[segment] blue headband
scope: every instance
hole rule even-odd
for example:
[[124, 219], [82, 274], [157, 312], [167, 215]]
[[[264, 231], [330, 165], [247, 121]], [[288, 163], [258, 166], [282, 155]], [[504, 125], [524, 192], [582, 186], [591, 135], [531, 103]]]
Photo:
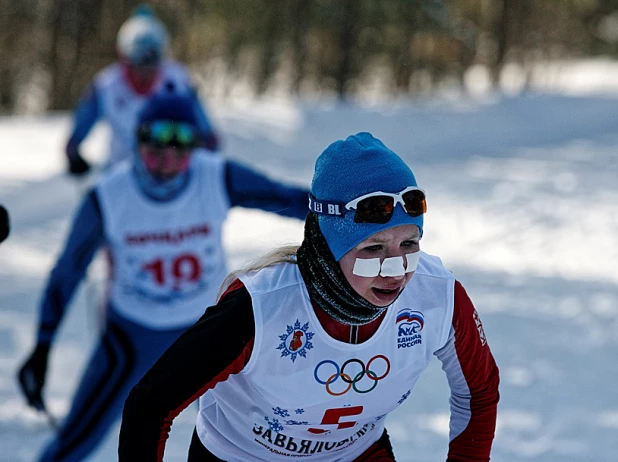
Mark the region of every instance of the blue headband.
[[[377, 191], [398, 193], [410, 186], [417, 186], [417, 182], [411, 170], [401, 158], [369, 133], [361, 132], [346, 139], [337, 141], [328, 146], [317, 159], [311, 189], [312, 195], [321, 202], [346, 203], [365, 194]], [[423, 215], [412, 217], [405, 212], [401, 206], [396, 206], [391, 220], [384, 224], [362, 223], [354, 223], [354, 213], [347, 213], [342, 216], [323, 214], [318, 215], [320, 228], [336, 261], [361, 242], [373, 234], [399, 225], [412, 224], [418, 226], [422, 236], [423, 226]]]

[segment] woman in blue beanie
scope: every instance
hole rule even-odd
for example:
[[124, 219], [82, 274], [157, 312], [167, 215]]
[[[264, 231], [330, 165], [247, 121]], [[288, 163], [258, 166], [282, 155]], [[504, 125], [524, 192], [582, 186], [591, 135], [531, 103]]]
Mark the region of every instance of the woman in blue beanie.
[[124, 402], [130, 390], [172, 342], [187, 328], [196, 322], [208, 307], [215, 302], [218, 289], [228, 273], [222, 242], [222, 228], [229, 209], [234, 206], [256, 208], [299, 219], [305, 219], [308, 190], [277, 183], [247, 167], [219, 156], [196, 154], [199, 137], [198, 119], [191, 96], [172, 92], [165, 92], [152, 97], [140, 114], [132, 160], [120, 162], [103, 175], [87, 195], [75, 218], [64, 249], [50, 275], [41, 304], [36, 346], [18, 373], [19, 382], [29, 404], [39, 410], [46, 411], [42, 395], [50, 348], [67, 307], [97, 250], [106, 246], [112, 269], [109, 284], [106, 317], [101, 338], [91, 357], [75, 395], [68, 415], [40, 458], [40, 462], [75, 462], [84, 460], [100, 443], [113, 423], [120, 417]]
[[395, 461], [384, 417], [404, 402], [433, 355], [441, 360], [451, 391], [450, 442], [447, 461], [489, 460], [496, 420], [499, 375], [478, 315], [461, 284], [442, 265], [440, 260], [419, 250], [427, 201], [410, 168], [380, 141], [368, 133], [360, 133], [332, 144], [317, 158], [302, 245], [275, 250], [250, 268], [228, 275], [216, 305], [174, 343], [132, 390], [125, 404], [120, 437], [119, 461], [163, 461], [165, 442], [174, 417], [198, 397], [200, 407], [188, 461], [280, 461], [298, 458], [319, 461]]

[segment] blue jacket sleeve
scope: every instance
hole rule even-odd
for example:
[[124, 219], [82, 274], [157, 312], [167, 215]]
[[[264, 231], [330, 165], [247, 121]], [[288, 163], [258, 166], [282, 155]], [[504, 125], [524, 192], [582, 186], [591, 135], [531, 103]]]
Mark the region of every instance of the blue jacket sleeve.
[[308, 211], [308, 189], [285, 185], [274, 181], [264, 175], [233, 161], [226, 161], [225, 178], [227, 191], [231, 206], [239, 206], [249, 208], [255, 208], [285, 216], [304, 220]]
[[74, 120], [73, 129], [66, 146], [66, 154], [70, 157], [76, 153], [80, 144], [86, 137], [101, 115], [100, 99], [99, 94], [95, 85], [91, 84], [84, 95], [80, 99], [74, 112]]
[[83, 277], [96, 252], [104, 244], [104, 236], [102, 216], [96, 192], [92, 189], [86, 196], [75, 217], [64, 249], [49, 277], [40, 307], [40, 320], [37, 339], [39, 343], [50, 344], [64, 314], [66, 308], [78, 284]]

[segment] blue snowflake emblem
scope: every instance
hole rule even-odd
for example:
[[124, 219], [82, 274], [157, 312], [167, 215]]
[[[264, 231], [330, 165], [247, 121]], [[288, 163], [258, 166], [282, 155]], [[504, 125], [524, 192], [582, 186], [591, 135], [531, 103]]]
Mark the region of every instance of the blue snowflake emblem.
[[307, 351], [313, 348], [311, 340], [315, 334], [308, 331], [309, 327], [309, 323], [308, 322], [301, 326], [301, 322], [297, 319], [293, 326], [288, 325], [285, 334], [279, 335], [281, 342], [276, 349], [281, 350], [281, 357], [285, 357], [289, 356], [293, 363], [296, 359], [299, 356], [306, 358]]
[[281, 407], [274, 407], [276, 408], [272, 408], [275, 415], [282, 417], [289, 417], [290, 415], [288, 411], [288, 410], [280, 408]]
[[411, 392], [409, 389], [405, 394], [402, 395], [401, 399], [398, 400], [398, 404], [402, 404], [409, 396]]
[[298, 409], [297, 409], [294, 411], [296, 415], [297, 414], [302, 414], [306, 411], [304, 409], [300, 408]]
[[275, 418], [271, 421], [266, 415], [265, 419], [268, 424], [270, 430], [275, 432], [278, 433], [282, 432], [285, 428], [280, 424], [279, 420]]

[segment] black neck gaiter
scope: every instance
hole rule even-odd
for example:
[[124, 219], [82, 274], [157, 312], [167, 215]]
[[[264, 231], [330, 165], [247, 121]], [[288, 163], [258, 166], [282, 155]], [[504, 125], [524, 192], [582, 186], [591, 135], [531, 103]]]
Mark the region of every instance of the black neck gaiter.
[[335, 260], [319, 227], [317, 215], [310, 211], [305, 221], [304, 239], [297, 253], [297, 263], [311, 299], [315, 303], [328, 314], [341, 323], [354, 326], [364, 325], [374, 320], [384, 312], [387, 307], [380, 307], [372, 304], [359, 295], [349, 284], [339, 266]]

